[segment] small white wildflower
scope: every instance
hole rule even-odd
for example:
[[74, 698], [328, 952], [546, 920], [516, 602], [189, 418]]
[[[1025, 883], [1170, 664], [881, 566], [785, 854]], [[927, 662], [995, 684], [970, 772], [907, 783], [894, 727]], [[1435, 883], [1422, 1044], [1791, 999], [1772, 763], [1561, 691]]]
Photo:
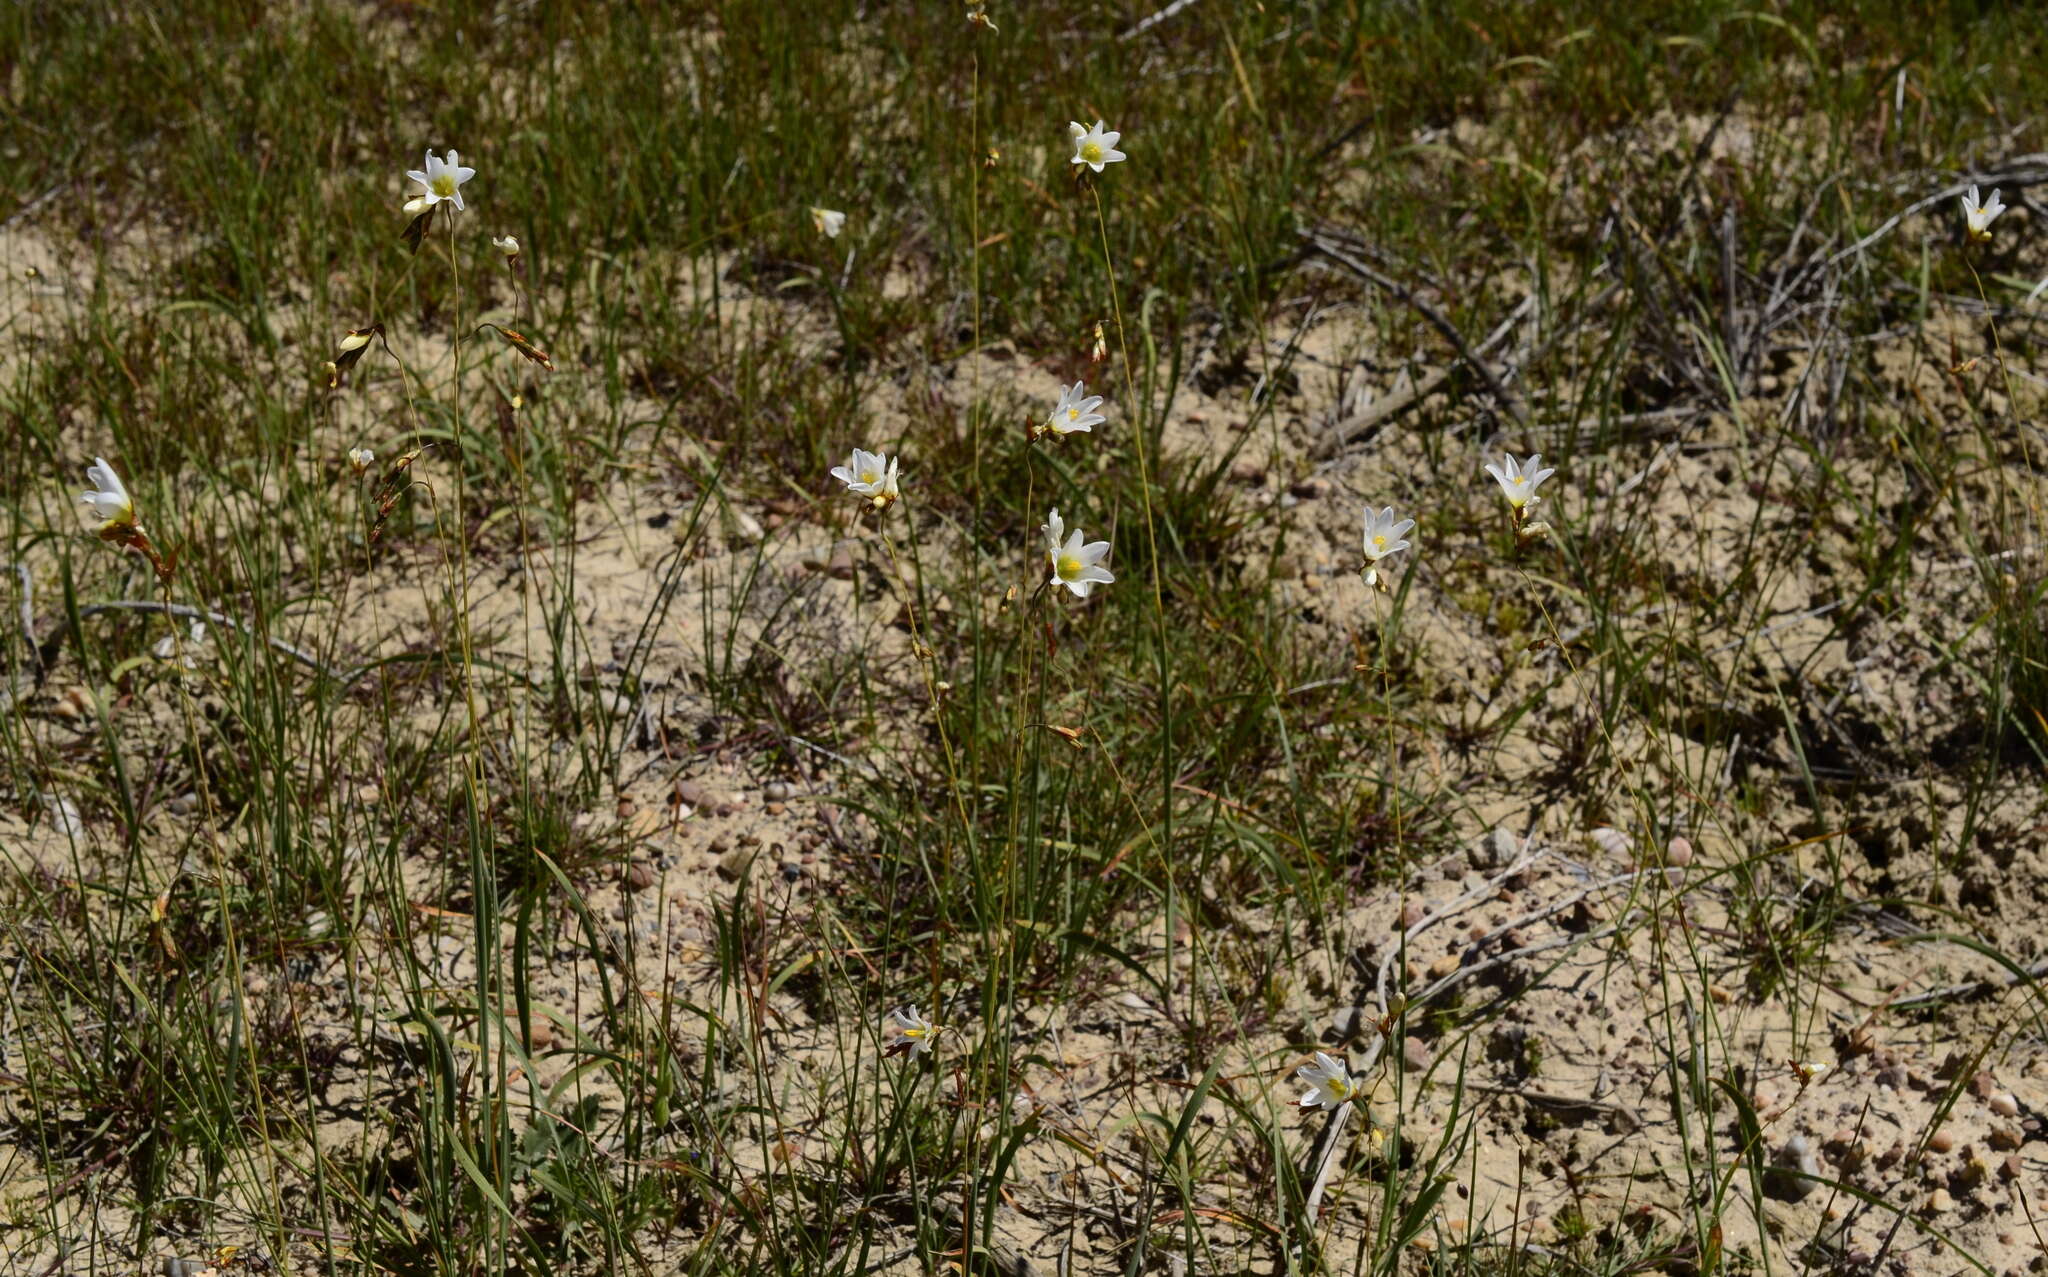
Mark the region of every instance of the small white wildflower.
[[1962, 207], [1965, 215], [1967, 232], [1971, 239], [1981, 242], [1989, 241], [1992, 237], [1989, 228], [1992, 221], [2004, 211], [2006, 206], [2000, 201], [2000, 190], [1995, 187], [1989, 200], [1980, 202], [1978, 186], [1973, 183], [1962, 199]]
[[94, 465], [87, 469], [87, 480], [95, 487], [81, 492], [81, 500], [101, 521], [100, 532], [135, 526], [136, 520], [132, 499], [121, 478], [103, 458], [96, 457]]
[[408, 202], [405, 208], [408, 213], [415, 213], [444, 201], [451, 201], [458, 212], [467, 210], [459, 188], [474, 175], [475, 169], [459, 165], [459, 153], [451, 148], [444, 162], [429, 148], [425, 153], [424, 170], [407, 171], [406, 176], [425, 187], [423, 194]]
[[892, 1040], [885, 1050], [886, 1055], [908, 1054], [913, 1060], [934, 1046], [940, 1029], [922, 1015], [915, 1005], [893, 1009], [886, 1018], [885, 1027]]
[[809, 211], [815, 227], [819, 233], [830, 239], [837, 239], [843, 230], [846, 222], [846, 216], [844, 212], [813, 206]]
[[1831, 1066], [1825, 1062], [1795, 1060], [1790, 1063], [1802, 1087], [1812, 1084], [1831, 1071]]
[[372, 329], [348, 330], [339, 343], [339, 351], [344, 354], [359, 351], [368, 345], [376, 335]]
[[1047, 523], [1043, 525], [1052, 575], [1048, 584], [1062, 585], [1078, 597], [1087, 598], [1096, 584], [1112, 583], [1115, 579], [1112, 573], [1101, 565], [1110, 553], [1110, 542], [1102, 541], [1084, 544], [1083, 533], [1077, 528], [1069, 536], [1057, 508], [1050, 510]]
[[901, 497], [898, 482], [900, 458], [890, 459], [885, 454], [871, 453], [856, 447], [846, 465], [835, 467], [831, 472], [832, 476], [844, 482], [852, 493], [870, 499], [877, 508], [886, 506]]
[[375, 464], [376, 458], [373, 450], [363, 447], [357, 447], [349, 449], [347, 456], [352, 468], [358, 475], [362, 474]]
[[1070, 135], [1075, 149], [1071, 163], [1078, 165], [1086, 164], [1094, 173], [1101, 173], [1107, 164], [1123, 161], [1126, 157], [1122, 151], [1115, 149], [1121, 137], [1121, 132], [1105, 131], [1103, 121], [1098, 119], [1093, 128], [1086, 128], [1077, 122], [1070, 122]]
[[1106, 417], [1095, 411], [1103, 402], [1103, 396], [1086, 396], [1084, 381], [1078, 381], [1070, 387], [1062, 387], [1060, 399], [1044, 425], [1054, 433], [1061, 435], [1078, 432], [1092, 432], [1092, 426], [1106, 422]]
[[1318, 1051], [1313, 1064], [1304, 1065], [1296, 1070], [1296, 1077], [1312, 1087], [1297, 1103], [1304, 1108], [1320, 1107], [1333, 1110], [1356, 1099], [1360, 1089], [1343, 1061], [1324, 1052]]
[[1381, 586], [1377, 567], [1383, 558], [1409, 548], [1412, 544], [1403, 537], [1416, 526], [1413, 519], [1396, 520], [1394, 508], [1388, 507], [1375, 511], [1367, 508], [1363, 536], [1363, 551], [1368, 562], [1364, 572], [1365, 581], [1368, 586]]
[[1541, 454], [1531, 454], [1526, 462], [1519, 463], [1511, 453], [1506, 455], [1504, 468], [1491, 463], [1485, 465], [1486, 471], [1494, 477], [1501, 487], [1510, 505], [1518, 512], [1539, 502], [1536, 492], [1538, 486], [1555, 472], [1554, 468], [1537, 469]]
[[517, 257], [521, 251], [521, 246], [515, 236], [508, 235], [501, 237], [492, 237], [492, 244], [508, 259]]

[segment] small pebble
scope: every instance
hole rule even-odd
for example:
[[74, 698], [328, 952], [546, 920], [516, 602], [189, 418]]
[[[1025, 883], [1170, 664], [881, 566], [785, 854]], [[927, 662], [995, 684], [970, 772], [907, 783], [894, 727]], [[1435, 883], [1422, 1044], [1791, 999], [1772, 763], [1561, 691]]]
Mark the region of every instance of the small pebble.
[[1928, 1143], [1929, 1149], [1937, 1153], [1947, 1153], [1953, 1149], [1955, 1141], [1952, 1133], [1945, 1127], [1936, 1130], [1930, 1137]]
[[688, 779], [681, 779], [675, 783], [673, 792], [677, 801], [693, 808], [702, 809], [715, 809], [722, 805], [722, 800], [718, 795], [700, 782]]
[[2011, 1092], [1999, 1092], [1989, 1096], [1988, 1105], [1992, 1112], [2000, 1116], [2009, 1118], [2018, 1116], [2019, 1109], [2016, 1097]]
[[1505, 828], [1496, 828], [1468, 848], [1468, 861], [1476, 869], [1496, 869], [1506, 866], [1522, 853], [1524, 844], [1522, 839]]
[[1620, 857], [1627, 855], [1631, 847], [1631, 841], [1628, 835], [1614, 828], [1602, 826], [1590, 830], [1589, 838], [1605, 852], [1611, 856]]
[[737, 881], [745, 876], [753, 861], [756, 853], [750, 848], [742, 850], [738, 855], [729, 855], [721, 859], [716, 869], [717, 874], [728, 881]]
[[624, 875], [624, 881], [629, 890], [638, 891], [646, 889], [653, 884], [656, 876], [653, 866], [645, 860], [635, 860], [628, 867]]
[[1811, 1195], [1820, 1186], [1816, 1178], [1823, 1173], [1819, 1157], [1807, 1135], [1795, 1134], [1784, 1143], [1773, 1157], [1771, 1170], [1766, 1172], [1765, 1185], [1767, 1193], [1778, 1200], [1797, 1202]]
[[1666, 860], [1669, 865], [1682, 868], [1690, 865], [1695, 857], [1693, 847], [1688, 839], [1681, 835], [1672, 837], [1667, 845]]
[[1936, 1213], [1942, 1213], [1952, 1210], [1955, 1205], [1952, 1195], [1945, 1189], [1937, 1188], [1928, 1195], [1925, 1204], [1925, 1210]]
[[1399, 917], [1399, 930], [1406, 930], [1413, 927], [1422, 921], [1426, 916], [1426, 910], [1421, 901], [1411, 900], [1403, 905]]
[[773, 781], [764, 786], [763, 795], [766, 800], [773, 802], [785, 802], [792, 796], [793, 787], [785, 781]]
[[1403, 1059], [1408, 1071], [1420, 1071], [1427, 1068], [1431, 1057], [1427, 1047], [1419, 1038], [1409, 1036], [1404, 1039], [1403, 1048]]

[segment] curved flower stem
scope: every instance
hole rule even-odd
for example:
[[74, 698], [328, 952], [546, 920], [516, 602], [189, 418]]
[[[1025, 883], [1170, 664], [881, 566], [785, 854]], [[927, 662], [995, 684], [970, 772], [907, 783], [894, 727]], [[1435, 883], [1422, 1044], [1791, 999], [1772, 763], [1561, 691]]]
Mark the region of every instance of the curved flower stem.
[[[1974, 263], [1966, 250], [1963, 256], [1981, 300], [1985, 306], [1994, 354], [2007, 397], [2008, 412], [2017, 417], [2018, 402], [2006, 363], [1996, 321], [1990, 315], [1992, 307]], [[2029, 509], [2035, 520], [2037, 540], [2040, 536], [2043, 514], [2039, 493], [2039, 485], [2030, 485], [2028, 501]], [[2017, 432], [2028, 474], [2038, 474], [2027, 433], [2023, 423]]]
[[1169, 1002], [1167, 1013], [1172, 1019], [1170, 1002], [1174, 986], [1175, 936], [1178, 922], [1177, 889], [1171, 863], [1173, 840], [1173, 732], [1170, 659], [1155, 528], [1145, 422], [1138, 406], [1138, 391], [1129, 354], [1126, 331], [1098, 184], [1090, 183], [1101, 247], [1109, 284], [1121, 360], [1134, 426], [1132, 433], [1140, 474], [1140, 489], [1151, 574], [1151, 588], [1157, 644], [1161, 746], [1161, 834], [1158, 842], [1167, 889], [1166, 932], [1165, 936], [1167, 975], [1164, 985]]
[[[450, 335], [453, 366], [450, 428], [454, 443], [455, 473], [452, 530], [456, 545], [455, 624], [461, 660], [460, 678], [468, 726], [464, 775], [469, 801], [470, 876], [480, 954], [497, 952], [498, 915], [495, 870], [490, 844], [490, 802], [483, 762], [483, 738], [476, 694], [466, 522], [466, 478], [468, 463], [463, 386], [463, 319], [460, 256], [456, 244], [457, 212], [449, 207], [446, 241], [454, 298]], [[497, 962], [478, 960], [476, 975], [477, 1018], [474, 1027], [480, 1059], [492, 1071], [496, 1095], [503, 1096], [510, 1071], [502, 1042], [492, 1047], [490, 1008], [502, 1004], [496, 984], [501, 975]], [[502, 1102], [487, 1106], [495, 1116], [485, 1140], [488, 1159], [485, 1169], [502, 1198], [510, 1198], [510, 1108]], [[501, 1260], [509, 1246], [505, 1220], [494, 1213], [490, 1230]]]

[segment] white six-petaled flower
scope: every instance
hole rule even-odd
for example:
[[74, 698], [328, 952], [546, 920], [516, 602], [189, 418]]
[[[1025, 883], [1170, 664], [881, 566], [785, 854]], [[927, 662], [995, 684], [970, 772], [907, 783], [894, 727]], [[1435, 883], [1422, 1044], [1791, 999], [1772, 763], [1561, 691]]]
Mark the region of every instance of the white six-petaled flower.
[[886, 1018], [886, 1028], [892, 1040], [886, 1048], [886, 1054], [907, 1053], [912, 1060], [934, 1047], [940, 1029], [923, 1016], [914, 1004], [892, 1010]]
[[1312, 1087], [1297, 1103], [1304, 1108], [1320, 1107], [1333, 1110], [1356, 1099], [1360, 1088], [1343, 1061], [1324, 1052], [1318, 1051], [1313, 1064], [1303, 1065], [1296, 1070], [1296, 1077]]
[[877, 508], [888, 505], [900, 496], [898, 482], [900, 458], [890, 459], [885, 454], [871, 453], [856, 447], [846, 465], [835, 467], [830, 474], [846, 484], [850, 492], [871, 500]]
[[1989, 227], [1992, 221], [2004, 211], [2006, 206], [2001, 202], [1999, 189], [1994, 188], [1988, 201], [1980, 201], [1978, 187], [1973, 183], [1962, 199], [1962, 207], [1965, 215], [1967, 232], [1972, 240], [1987, 241], [1991, 238]]
[[1052, 574], [1048, 584], [1062, 585], [1078, 597], [1087, 598], [1096, 584], [1112, 583], [1116, 577], [1101, 564], [1111, 551], [1110, 542], [1102, 541], [1084, 544], [1083, 533], [1077, 528], [1069, 535], [1056, 507], [1049, 512], [1048, 521], [1041, 527], [1046, 537], [1047, 552]]
[[492, 243], [507, 259], [517, 257], [521, 251], [521, 246], [515, 236], [508, 235], [501, 237], [492, 237]]
[[1077, 380], [1071, 387], [1063, 386], [1058, 403], [1046, 421], [1047, 428], [1056, 434], [1063, 435], [1076, 432], [1092, 432], [1092, 426], [1106, 421], [1106, 417], [1095, 411], [1103, 402], [1103, 396], [1086, 396], [1084, 381]]
[[817, 206], [809, 209], [816, 231], [828, 238], [837, 239], [843, 231], [846, 221], [846, 213]]
[[424, 192], [407, 203], [405, 211], [416, 214], [443, 201], [451, 201], [458, 212], [467, 210], [459, 188], [474, 175], [475, 169], [459, 165], [459, 153], [451, 148], [444, 162], [429, 148], [425, 153], [423, 170], [408, 171], [406, 176], [424, 187]]
[[1485, 465], [1486, 471], [1493, 476], [1500, 485], [1510, 505], [1518, 512], [1539, 501], [1535, 491], [1543, 481], [1555, 472], [1553, 468], [1537, 469], [1541, 454], [1531, 454], [1526, 462], [1519, 463], [1511, 453], [1506, 455], [1504, 468], [1491, 463]]
[[1387, 507], [1377, 511], [1367, 508], [1363, 534], [1363, 551], [1367, 560], [1364, 576], [1367, 586], [1379, 585], [1378, 565], [1383, 558], [1411, 547], [1411, 543], [1403, 537], [1416, 525], [1413, 519], [1396, 520], [1394, 508]]
[[81, 493], [81, 500], [102, 522], [100, 528], [102, 532], [135, 525], [136, 521], [132, 499], [121, 478], [103, 458], [95, 457], [95, 464], [87, 469], [87, 479], [94, 487]]
[[348, 451], [347, 456], [353, 470], [359, 475], [365, 472], [375, 464], [376, 458], [373, 450], [365, 447], [355, 447]]
[[1101, 173], [1107, 164], [1123, 161], [1127, 156], [1116, 148], [1122, 134], [1116, 131], [1105, 131], [1104, 122], [1099, 119], [1091, 130], [1076, 122], [1070, 122], [1070, 135], [1074, 146], [1073, 165], [1086, 165], [1095, 173]]

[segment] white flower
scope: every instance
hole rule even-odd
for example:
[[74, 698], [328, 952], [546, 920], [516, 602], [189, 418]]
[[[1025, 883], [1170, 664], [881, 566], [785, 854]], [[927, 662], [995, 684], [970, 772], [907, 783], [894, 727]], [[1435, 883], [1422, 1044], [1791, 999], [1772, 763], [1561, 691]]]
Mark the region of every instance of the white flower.
[[846, 216], [844, 212], [813, 206], [809, 211], [815, 227], [820, 234], [832, 239], [838, 238], [845, 226]]
[[1991, 222], [2004, 211], [2006, 206], [2001, 202], [1999, 189], [1994, 189], [1988, 202], [1980, 202], [1978, 185], [1972, 184], [1962, 200], [1968, 234], [1973, 240], [1988, 241], [1991, 237], [1989, 228]]
[[1104, 121], [1098, 120], [1092, 129], [1084, 128], [1079, 122], [1070, 122], [1070, 133], [1075, 149], [1072, 164], [1085, 164], [1096, 173], [1101, 173], [1107, 164], [1125, 160], [1125, 154], [1115, 148], [1121, 136], [1120, 132], [1104, 131]]
[[451, 148], [445, 162], [428, 149], [425, 153], [424, 170], [407, 171], [406, 176], [422, 185], [426, 191], [405, 206], [407, 212], [417, 212], [443, 201], [452, 201], [457, 211], [467, 211], [459, 186], [474, 176], [475, 169], [459, 165], [459, 153]]
[[357, 474], [362, 474], [375, 464], [376, 458], [372, 449], [361, 447], [349, 449], [347, 456], [352, 467]]
[[1078, 528], [1069, 535], [1056, 508], [1049, 512], [1048, 521], [1043, 527], [1052, 575], [1048, 584], [1063, 585], [1077, 597], [1086, 598], [1095, 586], [1115, 581], [1113, 574], [1101, 565], [1111, 550], [1110, 542], [1105, 541], [1083, 544], [1083, 535]]
[[347, 332], [339, 344], [339, 351], [344, 354], [361, 350], [373, 340], [375, 333], [372, 329], [351, 330]]
[[1303, 1108], [1320, 1107], [1333, 1110], [1354, 1100], [1360, 1092], [1358, 1084], [1350, 1075], [1344, 1062], [1324, 1052], [1317, 1051], [1314, 1064], [1304, 1065], [1295, 1070], [1297, 1078], [1312, 1087], [1298, 1102]]
[[1555, 473], [1554, 469], [1537, 469], [1541, 454], [1531, 454], [1526, 462], [1518, 463], [1511, 453], [1505, 456], [1505, 468], [1487, 462], [1485, 468], [1501, 486], [1511, 506], [1518, 511], [1539, 501], [1535, 494], [1538, 486], [1551, 475]]
[[1078, 432], [1091, 432], [1092, 426], [1106, 421], [1106, 417], [1095, 411], [1103, 402], [1103, 396], [1086, 396], [1084, 381], [1078, 381], [1070, 387], [1063, 386], [1058, 403], [1046, 421], [1046, 427], [1054, 433], [1061, 435]]
[[845, 483], [851, 493], [871, 499], [875, 507], [884, 507], [900, 497], [898, 482], [900, 458], [890, 460], [885, 454], [871, 453], [856, 447], [846, 465], [833, 468], [831, 474]]
[[1376, 512], [1367, 508], [1363, 536], [1363, 551], [1368, 562], [1364, 575], [1368, 586], [1379, 585], [1377, 565], [1383, 558], [1411, 547], [1411, 543], [1403, 537], [1416, 525], [1413, 519], [1395, 520], [1393, 507], [1386, 507]]
[[940, 1029], [924, 1017], [915, 1005], [893, 1009], [886, 1018], [885, 1028], [893, 1040], [886, 1049], [886, 1054], [906, 1053], [913, 1059], [934, 1047]]
[[507, 258], [517, 257], [521, 251], [521, 247], [516, 237], [507, 235], [503, 237], [492, 237], [492, 244]]
[[91, 508], [95, 516], [102, 520], [100, 531], [133, 526], [136, 521], [132, 499], [121, 478], [103, 458], [96, 457], [94, 465], [88, 468], [87, 479], [94, 487], [81, 493], [81, 502]]

